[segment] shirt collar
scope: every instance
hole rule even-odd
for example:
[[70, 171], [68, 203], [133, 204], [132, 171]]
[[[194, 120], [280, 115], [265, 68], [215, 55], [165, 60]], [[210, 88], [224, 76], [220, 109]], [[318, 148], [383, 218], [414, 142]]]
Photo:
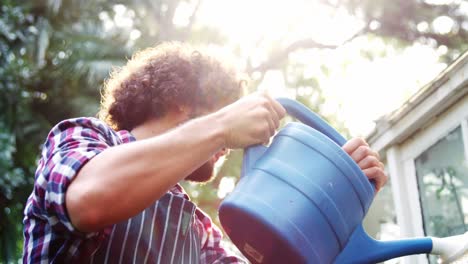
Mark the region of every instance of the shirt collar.
[[176, 185], [172, 187], [169, 191], [170, 192], [175, 195], [186, 199], [189, 200], [190, 200], [190, 198], [183, 188], [180, 184], [176, 184]]
[[123, 143], [127, 143], [136, 141], [136, 139], [129, 131], [125, 130], [122, 130], [117, 132]]

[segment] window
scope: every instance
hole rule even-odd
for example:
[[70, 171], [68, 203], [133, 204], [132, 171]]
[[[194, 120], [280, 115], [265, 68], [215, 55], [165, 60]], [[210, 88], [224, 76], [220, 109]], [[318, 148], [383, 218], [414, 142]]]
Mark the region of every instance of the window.
[[462, 130], [460, 125], [443, 138], [419, 155], [415, 160], [416, 173], [420, 195], [424, 227], [426, 235], [433, 236], [442, 237], [460, 234], [466, 232], [468, 228], [468, 166], [464, 146]]
[[416, 172], [420, 194], [424, 223], [424, 227], [427, 235], [436, 236], [449, 236], [464, 233], [468, 227], [468, 171], [462, 135], [460, 126], [438, 142], [425, 151], [416, 158]]

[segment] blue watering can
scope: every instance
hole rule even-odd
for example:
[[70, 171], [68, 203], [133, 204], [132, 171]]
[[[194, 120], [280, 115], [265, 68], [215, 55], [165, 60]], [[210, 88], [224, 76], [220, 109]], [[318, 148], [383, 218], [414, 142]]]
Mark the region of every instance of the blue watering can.
[[347, 141], [329, 125], [303, 105], [293, 100], [281, 98], [278, 100], [289, 114], [303, 123], [291, 122], [278, 132], [269, 147], [258, 145], [249, 147], [245, 150], [242, 169], [242, 176], [235, 189], [221, 204], [219, 211], [220, 221], [226, 233], [242, 253], [253, 263], [374, 263], [401, 256], [413, 254], [430, 253], [433, 248], [432, 238], [421, 238], [382, 242], [370, 238], [365, 232], [362, 226], [362, 221], [370, 206], [374, 196], [374, 188], [353, 159], [340, 147]]

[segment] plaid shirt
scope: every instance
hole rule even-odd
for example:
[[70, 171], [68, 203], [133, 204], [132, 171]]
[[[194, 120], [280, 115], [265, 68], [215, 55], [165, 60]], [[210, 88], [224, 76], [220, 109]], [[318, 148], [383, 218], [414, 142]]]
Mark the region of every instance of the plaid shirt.
[[24, 222], [24, 240], [23, 263], [79, 263], [86, 262], [105, 263], [124, 262], [143, 263], [244, 263], [245, 261], [227, 252], [221, 245], [222, 234], [207, 215], [192, 203], [180, 185], [176, 185], [157, 201], [138, 215], [123, 222], [112, 225], [98, 232], [82, 233], [73, 226], [67, 213], [65, 202], [65, 193], [73, 178], [84, 164], [104, 150], [110, 147], [135, 141], [134, 137], [127, 131], [116, 132], [100, 120], [93, 118], [76, 118], [61, 122], [51, 130], [44, 145], [35, 176], [34, 189], [26, 204]]

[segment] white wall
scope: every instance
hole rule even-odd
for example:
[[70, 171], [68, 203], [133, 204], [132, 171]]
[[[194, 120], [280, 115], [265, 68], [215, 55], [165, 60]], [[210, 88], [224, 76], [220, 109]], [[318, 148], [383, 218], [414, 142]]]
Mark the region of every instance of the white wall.
[[[465, 96], [441, 114], [433, 118], [423, 127], [408, 137], [405, 141], [398, 145], [394, 145], [386, 150], [387, 164], [392, 183], [392, 189], [398, 223], [402, 237], [424, 236], [422, 215], [416, 176], [415, 171], [414, 159], [458, 126], [462, 125], [462, 132], [464, 136], [465, 150], [468, 154], [468, 95]], [[401, 264], [427, 264], [426, 256], [415, 256], [405, 257], [401, 259]]]

